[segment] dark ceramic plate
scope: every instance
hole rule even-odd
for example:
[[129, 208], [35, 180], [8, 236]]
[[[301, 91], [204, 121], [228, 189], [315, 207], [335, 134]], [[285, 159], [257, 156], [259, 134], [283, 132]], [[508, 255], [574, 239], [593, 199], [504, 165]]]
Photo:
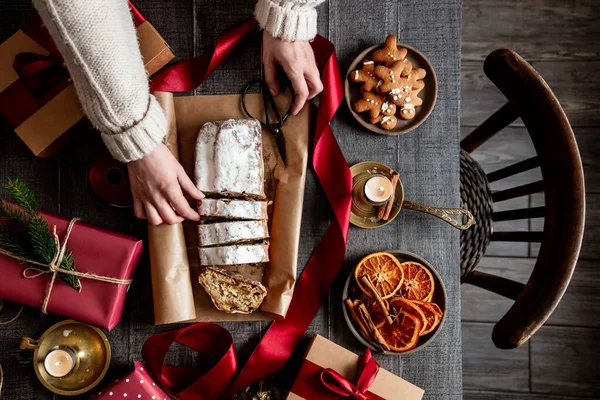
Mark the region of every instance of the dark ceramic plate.
[[410, 120], [405, 120], [398, 117], [398, 122], [395, 128], [391, 130], [385, 130], [376, 125], [370, 123], [368, 113], [357, 113], [352, 109], [352, 104], [361, 97], [360, 90], [360, 84], [349, 81], [349, 74], [353, 71], [359, 68], [360, 63], [374, 51], [384, 47], [383, 43], [368, 48], [356, 57], [350, 66], [345, 78], [345, 99], [353, 117], [364, 127], [372, 132], [384, 135], [398, 135], [407, 133], [415, 129], [425, 121], [433, 110], [437, 97], [437, 80], [435, 72], [430, 62], [422, 53], [410, 46], [402, 44], [398, 44], [398, 48], [403, 47], [408, 50], [407, 58], [412, 62], [414, 68], [421, 68], [425, 69], [427, 74], [424, 79], [425, 87], [418, 95], [423, 100], [423, 104], [415, 109], [416, 113], [414, 118]]
[[[422, 258], [412, 253], [398, 250], [389, 250], [384, 252], [392, 254], [401, 262], [413, 261], [420, 263], [429, 269], [433, 276], [435, 284], [435, 288], [432, 302], [436, 303], [444, 313], [438, 326], [430, 333], [419, 338], [417, 345], [412, 349], [405, 352], [387, 352], [384, 354], [397, 355], [403, 355], [412, 353], [422, 349], [428, 345], [437, 335], [444, 323], [446, 315], [447, 309], [446, 305], [447, 301], [447, 296], [445, 287], [439, 275], [432, 265]], [[351, 285], [356, 285], [353, 272], [347, 278], [343, 291], [342, 298], [342, 306], [344, 318], [352, 334], [364, 345], [374, 351], [381, 352], [379, 348], [371, 344], [365, 339], [349, 314], [346, 306], [344, 302], [348, 298]]]

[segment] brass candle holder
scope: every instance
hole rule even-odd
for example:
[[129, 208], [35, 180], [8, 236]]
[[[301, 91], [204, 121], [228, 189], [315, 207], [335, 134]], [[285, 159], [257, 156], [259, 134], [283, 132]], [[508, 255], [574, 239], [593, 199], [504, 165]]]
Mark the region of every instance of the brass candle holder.
[[[28, 337], [22, 337], [20, 345], [21, 350], [34, 350], [33, 357], [33, 364], [36, 375], [40, 381], [46, 388], [55, 393], [66, 396], [72, 396], [84, 393], [95, 387], [105, 375], [110, 364], [111, 350], [109, 342], [105, 334], [98, 328], [72, 320], [64, 320], [52, 326], [37, 341]], [[54, 352], [55, 356], [57, 350], [65, 353], [73, 358], [73, 367], [63, 376], [53, 376], [46, 368], [50, 368], [52, 373], [60, 375], [64, 371], [52, 369], [56, 362], [64, 362], [63, 357], [57, 357], [55, 363], [53, 358], [50, 363], [45, 362], [49, 354]]]
[[381, 176], [391, 181], [393, 171], [390, 167], [380, 163], [371, 161], [366, 161], [354, 165], [350, 168], [353, 179], [352, 205], [351, 209], [350, 222], [354, 225], [364, 228], [377, 228], [385, 225], [394, 220], [402, 208], [426, 213], [441, 219], [459, 230], [465, 230], [471, 227], [476, 222], [468, 210], [461, 208], [441, 208], [424, 205], [404, 199], [404, 189], [400, 178], [393, 189], [391, 209], [388, 220], [380, 219], [377, 215], [378, 207], [388, 202], [381, 203], [369, 198], [365, 192], [365, 185], [371, 178]]

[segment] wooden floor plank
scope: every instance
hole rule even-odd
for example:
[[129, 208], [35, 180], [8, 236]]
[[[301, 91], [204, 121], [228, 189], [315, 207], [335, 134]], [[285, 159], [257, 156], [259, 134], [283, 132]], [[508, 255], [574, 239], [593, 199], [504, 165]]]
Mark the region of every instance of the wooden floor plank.
[[[537, 70], [550, 86], [565, 111], [570, 122], [573, 127], [592, 127], [600, 125], [600, 98], [597, 94], [600, 89], [600, 78], [596, 72], [600, 67], [600, 61], [581, 61], [547, 62], [533, 62], [533, 67]], [[461, 125], [468, 126], [477, 126], [499, 108], [506, 103], [506, 99], [484, 74], [482, 61], [463, 61], [461, 75]], [[513, 125], [522, 127], [523, 122], [519, 119]]]
[[[586, 215], [583, 242], [579, 257], [585, 260], [596, 260], [600, 259], [600, 193], [586, 193]], [[543, 230], [543, 219], [531, 219], [531, 231], [539, 231]], [[532, 205], [534, 207], [544, 204], [543, 196], [538, 194], [531, 197]], [[530, 257], [536, 257], [539, 251], [539, 244], [535, 243], [530, 243]]]
[[529, 348], [527, 343], [519, 348], [509, 351], [496, 348], [491, 339], [493, 324], [462, 322], [463, 342], [463, 385], [464, 389], [529, 391]]
[[589, 0], [565, 2], [560, 0], [511, 0], [507, 1], [469, 0], [463, 2], [463, 32], [462, 59], [482, 61], [489, 52], [498, 48], [512, 48], [530, 60], [577, 60], [600, 59], [600, 26], [596, 23], [600, 15], [600, 2]]
[[[600, 302], [600, 293], [597, 289], [600, 285], [600, 272], [597, 267], [597, 261], [586, 261], [580, 260], [577, 266], [570, 283], [561, 301], [546, 324], [550, 325], [600, 327], [600, 322], [597, 317], [597, 306]], [[468, 284], [464, 284], [461, 288], [462, 298], [462, 319], [467, 321], [488, 322], [497, 322], [515, 302], [503, 297]], [[506, 258], [484, 257], [478, 266], [478, 270], [511, 279], [526, 284], [536, 262], [535, 258]]]
[[[524, 128], [508, 127], [475, 150], [471, 155], [480, 165], [485, 172], [489, 173], [534, 156], [536, 153], [528, 134]], [[488, 256], [507, 257], [528, 257], [528, 243], [491, 242], [485, 254]], [[503, 190], [535, 181], [541, 179], [541, 172], [539, 168], [489, 184], [492, 191]], [[529, 225], [528, 220], [518, 220], [497, 222], [493, 223], [494, 231], [529, 231]], [[494, 211], [503, 211], [529, 207], [529, 197], [522, 197], [494, 204]], [[463, 138], [473, 129], [464, 125], [461, 129], [461, 137]]]
[[585, 397], [559, 396], [544, 394], [513, 392], [502, 392], [480, 391], [465, 390], [464, 395], [464, 400], [577, 400], [590, 399]]
[[573, 395], [598, 398], [600, 394], [600, 365], [597, 361], [600, 357], [600, 329], [564, 327], [549, 327], [544, 327], [530, 340], [531, 352], [531, 388], [533, 392], [555, 394]]
[[[525, 127], [516, 127], [512, 126], [504, 129], [472, 153], [473, 158], [480, 164], [486, 173], [492, 172], [501, 168], [508, 166], [536, 155], [535, 149]], [[577, 142], [584, 170], [586, 193], [600, 193], [600, 142], [597, 138], [600, 134], [600, 128], [574, 128], [574, 132]], [[538, 168], [504, 179], [516, 186], [542, 179], [541, 172]], [[461, 137], [465, 137], [473, 128], [462, 125], [461, 130]]]

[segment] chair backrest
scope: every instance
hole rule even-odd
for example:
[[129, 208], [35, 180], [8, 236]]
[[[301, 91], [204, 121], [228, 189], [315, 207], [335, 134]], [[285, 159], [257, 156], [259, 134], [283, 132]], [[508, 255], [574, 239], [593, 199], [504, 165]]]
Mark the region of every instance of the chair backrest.
[[487, 175], [488, 181], [493, 182], [540, 166], [543, 180], [493, 193], [492, 198], [494, 203], [539, 192], [544, 192], [545, 206], [533, 208], [493, 213], [493, 221], [544, 217], [544, 227], [542, 232], [496, 232], [492, 234], [491, 240], [519, 242], [540, 242], [541, 246], [534, 269], [526, 285], [507, 279], [476, 271], [472, 272], [465, 282], [473, 284], [515, 300], [514, 304], [495, 326], [492, 335], [495, 345], [500, 348], [515, 348], [526, 342], [547, 320], [559, 302], [572, 276], [578, 257], [583, 235], [585, 214], [585, 195], [583, 169], [575, 137], [568, 120], [556, 97], [541, 76], [523, 59], [514, 51], [503, 49], [493, 52], [485, 59], [484, 72], [509, 101], [463, 140], [460, 146], [469, 153], [521, 116], [534, 145], [537, 155]]

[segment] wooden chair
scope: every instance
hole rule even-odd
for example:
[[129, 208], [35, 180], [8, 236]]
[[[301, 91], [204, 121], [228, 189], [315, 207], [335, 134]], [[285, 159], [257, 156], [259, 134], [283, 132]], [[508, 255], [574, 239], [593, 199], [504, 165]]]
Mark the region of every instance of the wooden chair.
[[[462, 281], [515, 300], [513, 305], [494, 327], [492, 339], [497, 347], [503, 349], [515, 348], [526, 342], [548, 319], [559, 302], [569, 283], [577, 261], [584, 229], [585, 197], [583, 169], [576, 141], [568, 120], [556, 97], [540, 75], [514, 51], [503, 49], [492, 52], [484, 61], [484, 72], [509, 101], [461, 141], [461, 204], [473, 212], [477, 225], [461, 233], [461, 255]], [[537, 155], [486, 175], [469, 154], [520, 116], [534, 144]], [[526, 285], [515, 281], [475, 270], [490, 241], [523, 242], [540, 242], [541, 246], [534, 269]], [[496, 192], [490, 190], [489, 183], [500, 180], [537, 167], [541, 169], [543, 180]], [[544, 217], [544, 227], [542, 232], [493, 232], [492, 222], [535, 218]], [[546, 206], [497, 212], [492, 211], [493, 203], [528, 195], [543, 191]]]

